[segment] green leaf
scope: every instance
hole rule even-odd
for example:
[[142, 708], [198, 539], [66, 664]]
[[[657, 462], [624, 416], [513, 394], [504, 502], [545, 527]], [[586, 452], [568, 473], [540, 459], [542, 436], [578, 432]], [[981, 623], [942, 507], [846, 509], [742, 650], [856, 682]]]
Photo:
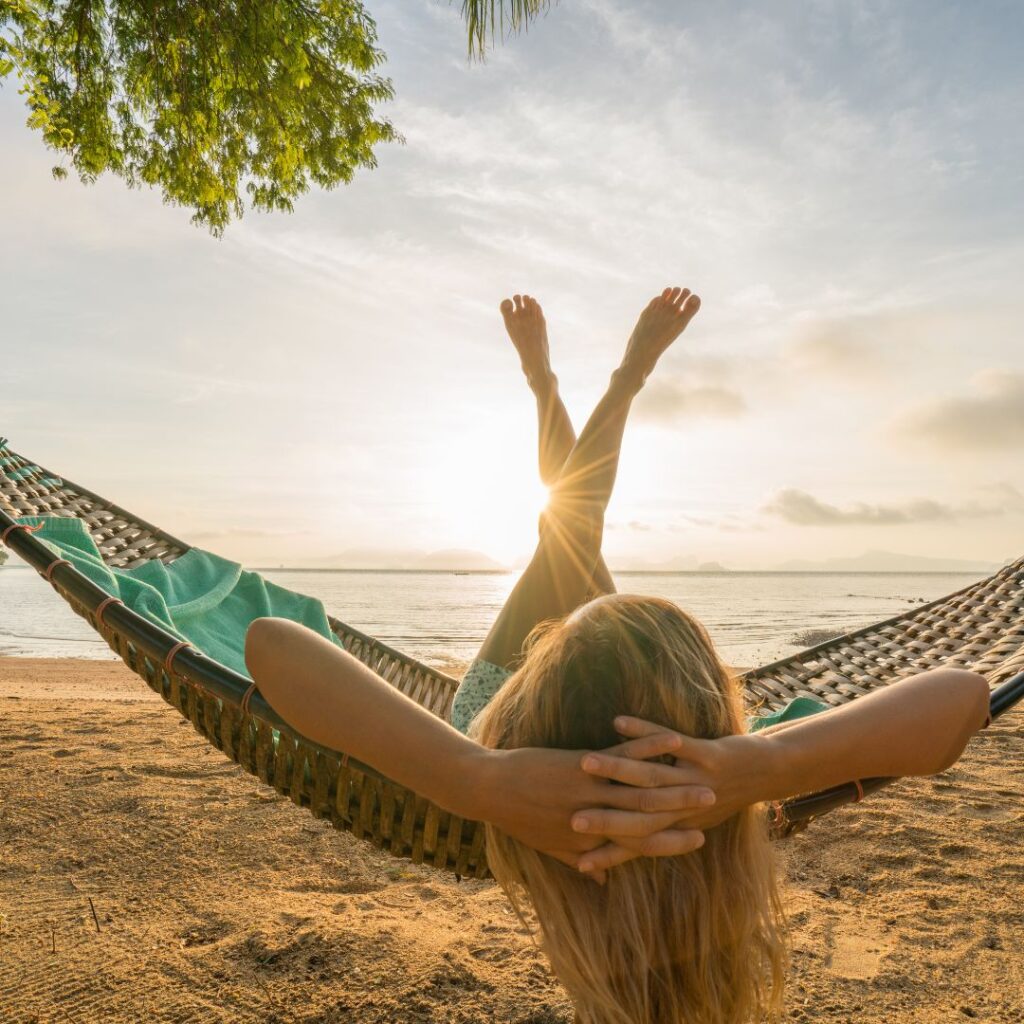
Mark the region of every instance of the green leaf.
[[[145, 183], [159, 188], [166, 202], [193, 209], [193, 220], [218, 234], [244, 211], [246, 195], [254, 208], [286, 210], [315, 183], [326, 189], [350, 180], [357, 169], [375, 166], [374, 146], [401, 139], [376, 107], [392, 98], [392, 84], [373, 72], [385, 59], [376, 45], [375, 25], [358, 0], [33, 0], [0, 0], [0, 76], [18, 74], [29, 111], [28, 122], [86, 183], [111, 172], [133, 187]], [[53, 175], [67, 176], [63, 165]]]
[[485, 56], [489, 41], [493, 44], [494, 39], [499, 36], [503, 39], [527, 30], [530, 24], [551, 7], [552, 0], [462, 0], [462, 14], [467, 27], [470, 57], [481, 59]]

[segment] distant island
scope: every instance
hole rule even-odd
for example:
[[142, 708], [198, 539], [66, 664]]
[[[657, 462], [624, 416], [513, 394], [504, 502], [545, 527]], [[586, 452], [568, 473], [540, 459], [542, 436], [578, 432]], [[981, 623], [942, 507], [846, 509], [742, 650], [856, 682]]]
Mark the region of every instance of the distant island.
[[777, 571], [828, 572], [958, 572], [986, 574], [994, 572], [1000, 567], [999, 563], [980, 560], [970, 560], [939, 557], [929, 557], [875, 550], [857, 556], [816, 560], [799, 559], [787, 561], [776, 566]]
[[[716, 560], [702, 561], [691, 555], [677, 555], [662, 561], [639, 559], [618, 561], [610, 559], [612, 573], [665, 573], [796, 572], [840, 573], [863, 572], [925, 573], [929, 572], [966, 573], [986, 575], [998, 570], [1000, 562], [923, 556], [869, 549], [859, 555], [821, 559], [793, 559], [779, 563], [746, 568], [726, 565]], [[332, 570], [433, 572], [503, 572], [518, 571], [527, 563], [525, 558], [515, 560], [512, 564], [504, 564], [482, 552], [470, 549], [444, 549], [430, 552], [412, 549], [360, 548], [350, 549], [328, 556], [302, 559], [287, 566], [292, 569], [328, 571]]]

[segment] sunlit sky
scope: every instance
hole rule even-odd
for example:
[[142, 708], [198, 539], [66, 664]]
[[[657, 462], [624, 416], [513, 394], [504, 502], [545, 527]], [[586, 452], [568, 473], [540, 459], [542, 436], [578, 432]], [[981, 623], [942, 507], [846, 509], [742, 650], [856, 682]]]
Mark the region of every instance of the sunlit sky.
[[50, 179], [53, 158], [30, 129], [13, 79], [0, 88], [0, 219], [3, 302], [0, 429], [14, 449], [196, 543], [252, 564], [417, 564], [423, 554], [460, 548], [514, 565], [531, 550], [543, 494], [536, 479], [534, 407], [497, 313], [499, 299], [518, 290], [538, 296], [547, 311], [554, 366], [577, 427], [599, 396], [641, 307], [666, 284], [687, 284], [703, 297], [703, 309], [635, 406], [605, 539], [612, 567], [683, 566], [714, 560], [736, 569], [883, 552], [1000, 562], [1024, 548], [1024, 132], [1024, 5], [1008, 2], [796, 2], [727, 4], [568, 0], [481, 65], [468, 63], [458, 10], [426, 0], [369, 0], [397, 94], [386, 111], [407, 142], [379, 150], [379, 167], [334, 193], [311, 192], [291, 215], [248, 215], [219, 241], [189, 224], [189, 214], [109, 178], [91, 187]]

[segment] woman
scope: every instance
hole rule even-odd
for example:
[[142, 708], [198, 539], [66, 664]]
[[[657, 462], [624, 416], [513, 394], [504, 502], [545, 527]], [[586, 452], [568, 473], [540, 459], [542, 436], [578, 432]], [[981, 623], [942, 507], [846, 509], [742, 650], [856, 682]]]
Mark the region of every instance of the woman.
[[[931, 774], [951, 765], [986, 718], [988, 690], [982, 677], [955, 669], [926, 673], [824, 714], [795, 720], [801, 705], [768, 730], [746, 733], [736, 688], [700, 627], [668, 601], [618, 596], [600, 554], [604, 513], [611, 495], [629, 407], [660, 358], [698, 312], [700, 300], [687, 289], [672, 287], [651, 301], [641, 315], [607, 390], [577, 441], [551, 372], [543, 311], [529, 295], [502, 303], [502, 315], [538, 404], [540, 473], [552, 491], [535, 554], [507, 601], [455, 697], [452, 728], [412, 703], [341, 649], [289, 622], [257, 620], [247, 638], [247, 663], [263, 695], [293, 727], [321, 744], [342, 749], [454, 812], [489, 822], [489, 863], [516, 903], [524, 889], [537, 915], [549, 957], [587, 1024], [687, 1021], [730, 1022], [775, 1015], [781, 1002], [782, 919], [759, 804], [861, 777]], [[594, 886], [565, 863], [608, 885]]]

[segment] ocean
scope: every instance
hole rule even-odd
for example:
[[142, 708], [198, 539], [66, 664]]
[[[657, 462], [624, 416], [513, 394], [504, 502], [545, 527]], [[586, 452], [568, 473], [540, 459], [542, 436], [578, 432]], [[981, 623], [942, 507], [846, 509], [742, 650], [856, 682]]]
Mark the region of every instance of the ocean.
[[[703, 621], [726, 663], [745, 667], [768, 663], [833, 635], [852, 631], [969, 585], [976, 576], [959, 573], [775, 573], [753, 572], [705, 573], [636, 573], [615, 574], [620, 591], [661, 596], [674, 601]], [[323, 600], [330, 614], [430, 664], [449, 668], [471, 660], [517, 577], [515, 573], [404, 572], [265, 569], [264, 574], [276, 583]], [[37, 574], [13, 561], [0, 568], [0, 656], [114, 658], [112, 652]]]

